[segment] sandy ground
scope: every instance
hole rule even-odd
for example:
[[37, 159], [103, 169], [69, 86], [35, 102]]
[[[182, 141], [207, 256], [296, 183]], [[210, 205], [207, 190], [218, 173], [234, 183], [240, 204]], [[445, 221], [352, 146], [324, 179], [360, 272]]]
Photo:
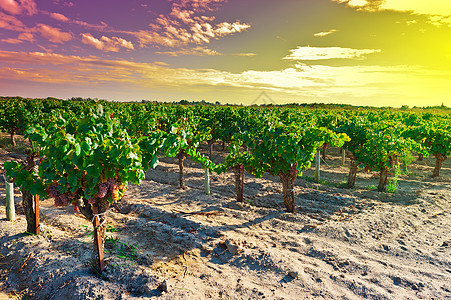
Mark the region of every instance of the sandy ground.
[[[107, 213], [109, 228], [106, 245], [107, 269], [101, 277], [91, 270], [89, 261], [92, 247], [91, 223], [75, 213], [71, 207], [55, 208], [51, 200], [44, 200], [41, 205], [44, 234], [33, 236], [25, 234], [26, 222], [20, 204], [20, 191], [16, 193], [18, 219], [14, 222], [6, 221], [4, 184], [0, 183], [0, 298], [37, 299], [137, 299], [155, 298], [172, 299], [451, 299], [451, 158], [445, 161], [441, 179], [430, 179], [434, 163], [433, 158], [426, 158], [424, 162], [415, 162], [409, 167], [410, 175], [401, 175], [397, 193], [380, 193], [374, 190], [378, 180], [373, 173], [358, 173], [356, 190], [348, 190], [337, 187], [347, 174], [348, 168], [340, 166], [339, 149], [331, 149], [327, 164], [322, 165], [322, 185], [310, 182], [314, 170], [308, 170], [295, 183], [297, 215], [282, 211], [281, 183], [277, 177], [254, 178], [246, 173], [245, 204], [235, 203], [232, 173], [211, 176], [211, 195], [204, 195], [203, 170], [196, 164], [186, 160], [186, 190], [177, 189], [178, 169], [175, 159], [164, 158], [156, 169], [148, 171], [142, 185], [131, 185], [125, 197]], [[220, 146], [216, 146], [214, 159], [220, 161], [223, 157]], [[0, 156], [1, 162], [12, 158], [10, 153], [3, 151]]]

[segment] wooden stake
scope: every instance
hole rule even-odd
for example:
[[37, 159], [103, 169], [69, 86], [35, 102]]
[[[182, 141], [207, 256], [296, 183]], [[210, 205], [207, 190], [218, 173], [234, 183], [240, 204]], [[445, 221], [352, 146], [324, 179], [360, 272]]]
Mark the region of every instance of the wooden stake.
[[320, 165], [321, 155], [319, 150], [318, 149], [315, 159], [315, 164], [314, 181], [317, 183], [321, 182], [320, 181]]
[[14, 192], [14, 183], [8, 181], [7, 177], [5, 176], [4, 176], [6, 188], [6, 210], [7, 220], [9, 221], [13, 221], [16, 219], [15, 214]]
[[206, 195], [210, 195], [210, 176], [209, 169], [207, 168], [205, 168], [205, 193]]
[[35, 223], [36, 233], [37, 235], [40, 234], [40, 228], [39, 226], [40, 222], [39, 201], [39, 197], [40, 196], [36, 195], [32, 197], [34, 197], [35, 211]]
[[[96, 245], [97, 251], [98, 265], [100, 270], [98, 271], [103, 272], [105, 268], [103, 250], [103, 243], [102, 238], [98, 231], [99, 230], [100, 222], [100, 218], [95, 216], [93, 219], [94, 235], [94, 242]], [[98, 215], [98, 207], [94, 206], [93, 205], [92, 210], [94, 215]]]
[[341, 150], [342, 158], [341, 165], [343, 166], [345, 165], [346, 155], [346, 149], [342, 147]]

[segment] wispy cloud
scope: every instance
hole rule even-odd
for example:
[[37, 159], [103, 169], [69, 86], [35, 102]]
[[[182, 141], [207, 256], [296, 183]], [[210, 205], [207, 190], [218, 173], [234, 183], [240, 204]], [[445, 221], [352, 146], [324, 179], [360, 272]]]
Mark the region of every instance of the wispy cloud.
[[273, 71], [260, 71], [250, 70], [239, 73], [235, 73], [211, 69], [172, 68], [166, 64], [156, 63], [142, 63], [124, 60], [106, 60], [95, 56], [85, 57], [36, 52], [31, 53], [0, 51], [0, 61], [5, 66], [0, 68], [0, 79], [14, 79], [23, 81], [57, 83], [83, 86], [102, 83], [118, 86], [123, 85], [129, 88], [162, 89], [183, 91], [184, 95], [188, 91], [195, 91], [202, 87], [203, 94], [206, 88], [213, 90], [227, 87], [249, 92], [259, 93], [263, 90], [271, 91], [277, 95], [284, 95], [283, 100], [288, 95], [294, 99], [345, 99], [348, 103], [353, 100], [358, 101], [363, 97], [370, 97], [376, 101], [402, 99], [412, 104], [413, 99], [422, 99], [442, 94], [449, 89], [451, 82], [451, 71], [430, 70], [416, 66], [347, 66], [337, 67], [317, 65], [309, 66], [299, 64], [292, 68]]
[[9, 30], [14, 31], [22, 32], [27, 30], [27, 27], [18, 19], [14, 16], [13, 16], [3, 13], [0, 10], [0, 28]]
[[59, 5], [67, 7], [74, 7], [75, 5], [74, 3], [70, 1], [60, 0], [54, 0], [53, 3], [55, 5]]
[[299, 47], [295, 49], [290, 50], [291, 54], [282, 59], [289, 60], [317, 60], [340, 59], [363, 59], [367, 54], [371, 54], [381, 52], [381, 50], [377, 49], [356, 49], [336, 47], [311, 47], [308, 46], [304, 47]]
[[208, 43], [213, 39], [217, 39], [225, 36], [244, 31], [250, 28], [250, 25], [242, 22], [238, 20], [234, 22], [215, 22], [215, 16], [206, 16], [205, 13], [214, 9], [219, 5], [225, 2], [224, 0], [186, 0], [182, 1], [172, 1], [172, 5], [171, 12], [166, 15], [159, 15], [155, 22], [149, 25], [151, 30], [142, 30], [135, 32], [124, 32], [135, 36], [138, 40], [141, 47], [150, 46], [162, 46], [171, 48], [187, 46], [191, 44], [199, 45]]
[[13, 38], [5, 39], [1, 40], [1, 41], [12, 44], [19, 44], [25, 42], [23, 41], [34, 42], [35, 40], [33, 33], [25, 32], [24, 33], [20, 33], [17, 38]]
[[231, 55], [238, 56], [249, 57], [253, 57], [257, 55], [256, 53], [234, 53]]
[[65, 15], [58, 13], [49, 13], [49, 14], [53, 19], [63, 22], [68, 22], [70, 19], [65, 16]]
[[362, 10], [372, 11], [385, 10], [391, 10], [414, 13], [412, 14], [428, 15], [432, 17], [431, 22], [435, 25], [451, 25], [451, 1], [447, 0], [419, 1], [421, 0], [331, 0], [340, 3], [345, 3], [349, 6]]
[[315, 33], [314, 36], [317, 37], [324, 37], [334, 33], [338, 31], [335, 29], [330, 29], [332, 30], [321, 32]]
[[120, 48], [125, 48], [130, 50], [134, 50], [134, 45], [129, 41], [122, 38], [116, 37], [109, 38], [103, 35], [100, 39], [95, 38], [89, 33], [81, 33], [82, 39], [82, 43], [93, 46], [98, 49], [107, 52], [119, 52]]
[[18, 15], [25, 14], [29, 15], [33, 15], [37, 13], [38, 11], [37, 6], [34, 0], [19, 0], [17, 1], [13, 0], [0, 0], [0, 8], [9, 13], [9, 14]]
[[57, 28], [44, 24], [39, 24], [33, 29], [42, 35], [45, 38], [51, 42], [56, 43], [63, 43], [68, 41], [72, 39], [72, 35], [70, 33], [64, 32]]
[[156, 54], [162, 54], [172, 56], [174, 57], [179, 56], [187, 56], [185, 55], [192, 56], [213, 56], [224, 55], [214, 50], [211, 49], [200, 47], [201, 46], [189, 49], [182, 49], [175, 51], [170, 51], [156, 52]]
[[25, 25], [24, 23], [14, 16], [10, 15], [0, 12], [0, 28], [9, 30], [17, 32], [20, 32], [19, 36], [15, 40], [14, 38], [4, 39], [0, 41], [16, 44], [26, 41], [32, 42], [35, 41], [34, 33], [39, 33], [43, 37], [51, 42], [56, 43], [61, 43], [66, 42], [72, 39], [72, 34], [65, 32], [58, 28], [49, 25], [43, 24], [38, 24], [34, 27], [30, 28]]
[[68, 23], [77, 25], [85, 28], [88, 29], [101, 31], [105, 31], [112, 30], [105, 22], [101, 21], [100, 20], [100, 24], [91, 24], [87, 22], [79, 20], [73, 19], [71, 19], [61, 13], [51, 12], [41, 10], [40, 13], [45, 14], [51, 17], [51, 18], [64, 23]]

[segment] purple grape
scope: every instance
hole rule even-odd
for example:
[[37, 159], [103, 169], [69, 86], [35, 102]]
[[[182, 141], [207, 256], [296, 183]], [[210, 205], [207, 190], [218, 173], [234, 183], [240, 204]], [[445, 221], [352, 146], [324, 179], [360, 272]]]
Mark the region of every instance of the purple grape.
[[109, 190], [112, 194], [113, 192], [116, 188], [118, 183], [116, 179], [112, 178], [110, 178], [106, 181], [109, 183]]
[[99, 192], [97, 193], [97, 197], [100, 198], [104, 198], [106, 195], [108, 191], [108, 188], [110, 184], [107, 182], [103, 182], [98, 185]]
[[56, 198], [59, 194], [58, 189], [57, 191], [58, 184], [56, 183], [51, 183], [53, 184], [48, 187], [50, 188], [47, 188], [47, 192], [49, 196], [49, 197], [54, 198]]

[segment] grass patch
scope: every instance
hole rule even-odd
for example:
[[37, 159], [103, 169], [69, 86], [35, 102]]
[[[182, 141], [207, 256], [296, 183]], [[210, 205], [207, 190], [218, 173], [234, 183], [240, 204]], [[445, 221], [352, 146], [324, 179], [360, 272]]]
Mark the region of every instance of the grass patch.
[[136, 250], [138, 246], [139, 243], [137, 243], [133, 246], [126, 243], [120, 241], [120, 238], [111, 236], [106, 236], [105, 241], [105, 252], [108, 253], [112, 254], [120, 258], [122, 258], [126, 260], [135, 260], [137, 259], [137, 255]]

